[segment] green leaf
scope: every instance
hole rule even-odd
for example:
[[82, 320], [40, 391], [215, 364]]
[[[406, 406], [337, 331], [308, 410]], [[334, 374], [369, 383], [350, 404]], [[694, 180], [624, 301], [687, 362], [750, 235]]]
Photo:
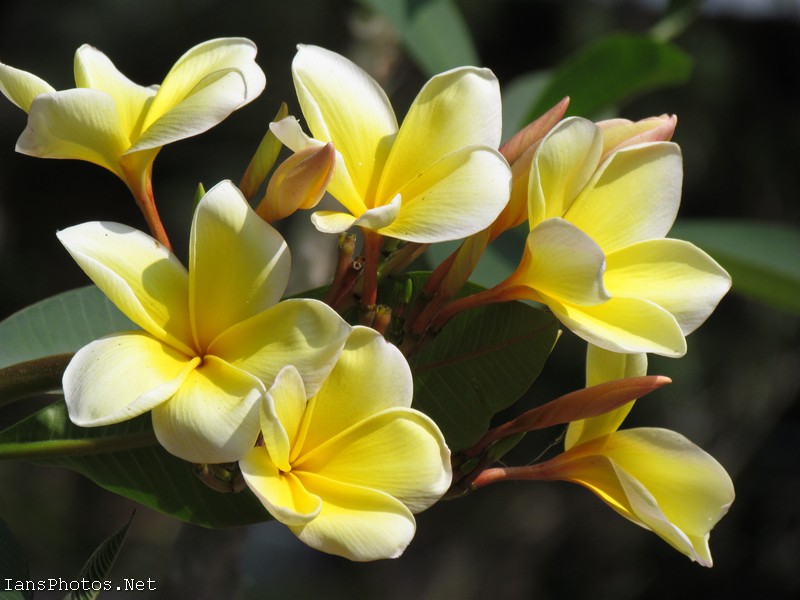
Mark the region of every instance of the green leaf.
[[554, 71], [549, 81], [537, 95], [535, 87], [532, 100], [524, 124], [533, 120], [566, 96], [571, 98], [568, 114], [590, 117], [595, 116], [600, 112], [650, 90], [685, 83], [690, 78], [692, 62], [690, 57], [676, 46], [648, 35], [624, 33], [610, 35], [580, 51]]
[[119, 331], [139, 329], [114, 306], [96, 286], [89, 286], [63, 293], [37, 303], [12, 315], [0, 323], [0, 368], [47, 356], [74, 352], [90, 342], [105, 335]]
[[[133, 519], [134, 513], [124, 525], [110, 537], [103, 541], [92, 554], [84, 565], [76, 580], [81, 581], [99, 582], [107, 580], [110, 571], [122, 546], [129, 528]], [[66, 595], [64, 600], [93, 600], [98, 597], [102, 588], [95, 589], [90, 588], [72, 592]]]
[[362, 0], [363, 4], [384, 16], [400, 36], [409, 55], [425, 74], [430, 76], [452, 68], [467, 65], [479, 65], [479, 60], [473, 42], [462, 15], [452, 0]]
[[551, 313], [520, 302], [509, 302], [481, 307], [459, 314], [449, 322], [434, 340], [423, 347], [410, 361], [414, 377], [415, 391], [414, 406], [427, 414], [440, 426], [451, 449], [457, 451], [471, 446], [487, 431], [492, 417], [518, 400], [537, 378], [558, 337], [558, 323]]
[[733, 281], [733, 291], [777, 308], [800, 314], [800, 230], [778, 224], [737, 221], [678, 221], [669, 236], [690, 241], [708, 253], [730, 273]]
[[39, 464], [64, 467], [77, 471], [106, 489], [181, 520], [208, 527], [227, 527], [269, 520], [270, 516], [254, 495], [247, 490], [240, 493], [222, 493], [211, 489], [194, 474], [192, 465], [169, 454], [157, 442], [153, 434], [149, 415], [106, 427], [82, 428], [71, 424], [64, 402], [57, 402], [0, 432], [0, 458], [23, 458], [35, 460]]
[[[13, 590], [13, 583], [17, 582], [24, 583], [30, 579], [27, 561], [21, 548], [4, 521], [0, 518], [0, 577], [0, 600], [30, 600], [34, 593], [30, 590]], [[12, 579], [11, 590], [5, 589], [8, 587], [5, 579]]]

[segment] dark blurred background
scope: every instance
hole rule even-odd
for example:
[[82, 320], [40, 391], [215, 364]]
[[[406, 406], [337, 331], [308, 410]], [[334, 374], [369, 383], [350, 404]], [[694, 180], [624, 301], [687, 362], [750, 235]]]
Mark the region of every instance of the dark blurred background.
[[[653, 535], [623, 520], [585, 489], [568, 484], [501, 484], [419, 514], [417, 537], [401, 559], [356, 565], [309, 550], [278, 523], [221, 531], [186, 526], [141, 506], [111, 577], [154, 578], [159, 591], [139, 598], [504, 598], [800, 598], [800, 318], [731, 293], [704, 327], [689, 338], [689, 353], [684, 360], [652, 359], [650, 372], [671, 376], [676, 383], [638, 403], [627, 424], [674, 428], [714, 455], [734, 477], [738, 498], [710, 538], [715, 567], [700, 568]], [[426, 79], [405, 54], [388, 25], [354, 1], [86, 0], [59, 2], [8, 0], [0, 8], [0, 61], [37, 74], [58, 89], [72, 87], [72, 55], [80, 43], [91, 43], [106, 53], [123, 73], [142, 85], [159, 82], [176, 59], [193, 44], [217, 36], [246, 36], [256, 42], [269, 85], [264, 95], [205, 135], [165, 147], [156, 162], [153, 185], [178, 255], [185, 250], [195, 187], [228, 178], [237, 181], [282, 99], [295, 111], [289, 66], [297, 43], [316, 43], [353, 57], [385, 84], [400, 114]], [[704, 3], [700, 16], [673, 40], [694, 58], [693, 74], [687, 85], [647, 94], [621, 107], [620, 116], [635, 119], [664, 112], [679, 115], [676, 139], [684, 149], [685, 177], [681, 218], [724, 217], [800, 226], [800, 2], [787, 0], [718, 1]], [[14, 153], [14, 144], [25, 123], [25, 115], [6, 101], [0, 103], [0, 319], [47, 296], [88, 283], [53, 236], [57, 229], [96, 218], [145, 227], [122, 182], [88, 162], [39, 160]], [[28, 555], [32, 579], [73, 578], [93, 548], [127, 519], [134, 505], [69, 472], [15, 462], [0, 464], [0, 512]], [[525, 72], [552, 67], [592, 40], [613, 31], [646, 31], [662, 18], [665, 2], [502, 0], [459, 0], [482, 61], [505, 83]], [[583, 344], [565, 334], [530, 396], [535, 403], [582, 385]], [[305, 262], [296, 240], [306, 240], [307, 228], [291, 223], [282, 225], [293, 246], [298, 287], [324, 282], [328, 265]], [[516, 450], [523, 460], [533, 458], [549, 440], [536, 437]]]

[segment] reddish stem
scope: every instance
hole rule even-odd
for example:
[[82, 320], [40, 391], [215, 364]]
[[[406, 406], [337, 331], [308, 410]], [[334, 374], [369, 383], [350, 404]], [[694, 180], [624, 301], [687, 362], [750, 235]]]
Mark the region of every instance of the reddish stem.
[[364, 256], [365, 260], [364, 271], [364, 284], [362, 293], [361, 304], [366, 307], [373, 307], [377, 302], [378, 265], [380, 256], [380, 249], [382, 240], [382, 236], [370, 230], [362, 229], [364, 237]]

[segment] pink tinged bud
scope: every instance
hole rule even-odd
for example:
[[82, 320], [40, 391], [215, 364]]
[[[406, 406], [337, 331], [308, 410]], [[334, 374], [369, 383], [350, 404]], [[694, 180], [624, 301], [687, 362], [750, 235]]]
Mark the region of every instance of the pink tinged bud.
[[500, 153], [506, 158], [512, 169], [512, 187], [509, 200], [504, 209], [492, 225], [490, 231], [489, 241], [493, 240], [502, 233], [519, 225], [528, 220], [528, 181], [531, 163], [534, 154], [539, 143], [564, 116], [570, 101], [569, 97], [565, 97], [541, 116], [518, 132], [499, 149]]
[[625, 147], [643, 143], [670, 141], [673, 135], [677, 124], [677, 117], [673, 115], [663, 115], [656, 117], [652, 117], [633, 122], [625, 119], [613, 119], [597, 122], [603, 136], [603, 158]]
[[565, 97], [545, 113], [518, 132], [502, 146], [499, 150], [509, 164], [513, 165], [527, 149], [539, 142], [558, 122], [562, 120], [570, 102], [569, 97]]
[[322, 146], [305, 148], [293, 154], [278, 167], [270, 180], [264, 197], [257, 209], [257, 213], [269, 223], [287, 217], [299, 209], [310, 209], [317, 205], [323, 196], [334, 172], [336, 154], [332, 142]]

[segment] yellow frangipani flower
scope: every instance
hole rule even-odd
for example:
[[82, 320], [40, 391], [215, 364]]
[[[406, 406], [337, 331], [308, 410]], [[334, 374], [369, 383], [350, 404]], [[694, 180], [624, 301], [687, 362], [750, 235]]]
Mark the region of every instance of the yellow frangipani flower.
[[[703, 566], [713, 565], [708, 543], [711, 529], [726, 513], [734, 499], [733, 483], [723, 467], [712, 457], [680, 434], [670, 430], [653, 428], [618, 429], [633, 404], [629, 404], [607, 414], [570, 424], [565, 441], [565, 452], [542, 466], [549, 478], [572, 481], [588, 488], [619, 513], [633, 522], [652, 531], [678, 550]], [[587, 386], [624, 377], [645, 375], [647, 369], [646, 354], [627, 355], [609, 352], [590, 345], [587, 360]]]
[[512, 276], [498, 287], [513, 290], [516, 295], [545, 303], [570, 330], [589, 342], [612, 351], [627, 353], [651, 352], [668, 356], [682, 356], [686, 351], [686, 336], [704, 322], [730, 287], [730, 276], [712, 258], [689, 242], [665, 238], [676, 217], [680, 201], [683, 163], [678, 145], [662, 141], [623, 145], [614, 151], [620, 129], [612, 126], [603, 128], [582, 118], [567, 118], [547, 134], [533, 156], [528, 185], [528, 214], [530, 229], [522, 262]]
[[298, 538], [315, 549], [359, 561], [398, 557], [415, 535], [415, 514], [433, 505], [447, 490], [452, 480], [449, 451], [437, 426], [426, 416], [410, 407], [413, 393], [411, 370], [402, 354], [372, 329], [355, 326], [332, 372], [311, 399], [296, 370], [290, 366], [281, 371], [263, 403], [261, 422], [263, 441], [238, 463], [247, 484], [276, 519], [287, 525]]
[[153, 428], [160, 443], [171, 453], [198, 464], [237, 461], [252, 448], [258, 437], [260, 402], [279, 371], [288, 363], [297, 366], [309, 394], [315, 393], [332, 368], [351, 329], [327, 304], [307, 299], [279, 301], [285, 289], [290, 271], [289, 251], [282, 237], [252, 211], [237, 188], [227, 181], [216, 185], [200, 200], [192, 223], [188, 271], [170, 252], [150, 236], [118, 223], [92, 222], [64, 229], [57, 236], [80, 266], [119, 309], [143, 330], [120, 332], [92, 342], [76, 353], [62, 379], [71, 421], [82, 426], [99, 426], [120, 422], [152, 410]]
[[328, 190], [349, 212], [318, 211], [311, 217], [316, 227], [322, 232], [341, 233], [354, 225], [402, 240], [425, 243], [459, 239], [482, 230], [494, 220], [506, 204], [510, 191], [510, 167], [497, 150], [501, 135], [501, 112], [499, 83], [490, 70], [470, 67], [459, 68], [435, 76], [425, 85], [413, 103], [400, 128], [387, 95], [369, 75], [346, 58], [320, 47], [300, 45], [291, 68], [300, 105], [313, 138], [306, 136], [297, 120], [290, 116], [270, 126], [278, 138], [293, 151], [332, 142], [337, 152], [336, 170]]
[[103, 53], [89, 45], [83, 45], [76, 52], [74, 62], [75, 88], [58, 91], [35, 75], [0, 63], [0, 92], [28, 114], [28, 123], [17, 143], [17, 152], [37, 157], [76, 159], [92, 162], [110, 170], [125, 182], [146, 213], [153, 160], [162, 146], [203, 132], [218, 124], [235, 110], [250, 102], [262, 92], [266, 82], [264, 74], [254, 61], [257, 49], [250, 40], [239, 38], [221, 38], [199, 44], [184, 54], [172, 68], [160, 85], [146, 87], [135, 84], [122, 74]]

